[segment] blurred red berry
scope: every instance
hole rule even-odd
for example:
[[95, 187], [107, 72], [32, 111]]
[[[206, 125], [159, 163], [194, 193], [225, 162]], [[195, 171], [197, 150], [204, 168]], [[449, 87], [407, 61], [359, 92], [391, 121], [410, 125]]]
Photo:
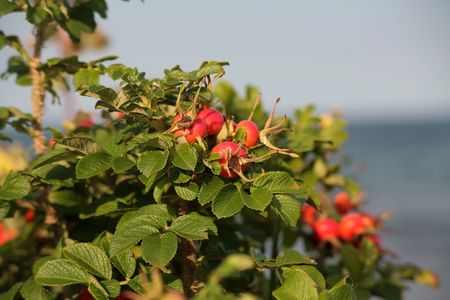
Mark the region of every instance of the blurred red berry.
[[26, 222], [30, 223], [34, 221], [35, 217], [35, 210], [33, 209], [28, 209], [25, 214], [25, 218]]
[[354, 240], [357, 236], [366, 232], [366, 226], [364, 223], [362, 215], [357, 213], [351, 213], [342, 217], [339, 224], [339, 228], [340, 236], [343, 240], [350, 241]]
[[318, 212], [314, 207], [309, 204], [305, 203], [303, 206], [302, 212], [301, 215], [302, 220], [307, 224], [312, 227], [314, 223], [318, 216]]
[[86, 119], [78, 122], [78, 127], [81, 128], [90, 128], [94, 126], [96, 124], [90, 119]]
[[334, 219], [326, 218], [328, 219], [323, 219], [316, 221], [313, 225], [314, 234], [318, 241], [324, 241], [337, 240], [339, 236], [339, 225]]
[[340, 192], [335, 196], [334, 203], [336, 210], [342, 215], [346, 214], [347, 213], [351, 210], [352, 206], [351, 198], [350, 197], [348, 193], [344, 192]]

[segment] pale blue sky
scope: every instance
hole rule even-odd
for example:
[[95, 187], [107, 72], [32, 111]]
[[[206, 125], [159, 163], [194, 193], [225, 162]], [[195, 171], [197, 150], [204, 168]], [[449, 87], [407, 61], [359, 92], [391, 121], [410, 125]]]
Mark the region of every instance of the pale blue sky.
[[[118, 54], [120, 62], [137, 67], [152, 76], [160, 76], [163, 70], [177, 64], [186, 69], [195, 68], [203, 59], [230, 61], [226, 78], [242, 90], [247, 83], [261, 87], [265, 104], [271, 103], [275, 97], [282, 96], [280, 110], [287, 112], [311, 102], [316, 103], [321, 111], [337, 107], [341, 108], [346, 116], [356, 121], [450, 119], [450, 12], [450, 0], [401, 0], [297, 1], [235, 0], [220, 1], [202, 0], [147, 0], [144, 4], [139, 1], [124, 2], [115, 0], [110, 2], [109, 20], [100, 20], [100, 25], [110, 35], [111, 45], [106, 51], [86, 53], [81, 56], [87, 59], [106, 54]], [[29, 89], [14, 87], [11, 80], [0, 83], [0, 105], [17, 105], [29, 111]], [[25, 34], [30, 29], [21, 22], [23, 16], [15, 14], [0, 19], [0, 29], [10, 34]], [[3, 72], [10, 51], [0, 51], [0, 66]], [[86, 98], [78, 100], [85, 109], [93, 108], [93, 103]], [[47, 108], [51, 116], [61, 116], [61, 108]], [[46, 57], [58, 55], [49, 44]]]

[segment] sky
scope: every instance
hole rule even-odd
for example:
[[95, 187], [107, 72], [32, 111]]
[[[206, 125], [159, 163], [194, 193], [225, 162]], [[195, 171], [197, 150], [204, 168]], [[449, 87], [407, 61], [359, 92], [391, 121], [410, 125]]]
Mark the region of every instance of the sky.
[[[105, 50], [81, 54], [82, 59], [91, 59], [112, 53], [119, 56], [118, 62], [137, 67], [152, 77], [162, 76], [163, 70], [179, 64], [186, 70], [195, 69], [203, 60], [217, 60], [230, 62], [225, 79], [233, 83], [242, 93], [247, 83], [261, 88], [264, 103], [270, 107], [276, 97], [281, 96], [280, 111], [288, 113], [309, 103], [315, 103], [321, 111], [339, 108], [350, 121], [373, 122], [450, 120], [450, 0], [380, 0], [304, 1], [232, 0], [222, 1], [200, 0], [154, 0], [125, 2], [114, 0], [109, 2], [109, 19], [99, 21], [99, 25], [109, 36], [110, 46]], [[15, 86], [12, 79], [0, 82], [0, 105], [16, 105], [30, 112], [29, 89]], [[22, 14], [12, 14], [0, 19], [0, 31], [29, 38], [30, 27], [24, 23]], [[47, 109], [49, 121], [65, 116], [61, 108], [48, 105]], [[77, 108], [92, 110], [95, 102], [79, 97]], [[0, 53], [0, 70], [5, 70], [7, 58], [14, 52], [3, 49]], [[60, 55], [50, 43], [44, 51], [45, 58]]]

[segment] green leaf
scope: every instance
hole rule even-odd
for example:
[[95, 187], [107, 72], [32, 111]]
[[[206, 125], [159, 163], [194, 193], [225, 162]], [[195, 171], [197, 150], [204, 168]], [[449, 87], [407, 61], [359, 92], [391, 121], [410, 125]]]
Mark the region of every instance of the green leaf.
[[[213, 201], [212, 208], [213, 213], [219, 218], [223, 218], [230, 217], [238, 213], [242, 208], [244, 204], [244, 198], [249, 197], [249, 195], [244, 191], [239, 191], [235, 186], [229, 185], [224, 188], [217, 196]], [[246, 198], [245, 201], [249, 201]]]
[[108, 258], [106, 254], [99, 248], [91, 244], [87, 243], [77, 243], [66, 247], [63, 251], [65, 256], [69, 258], [75, 262], [80, 266], [97, 276], [107, 279], [111, 279], [112, 273], [112, 268]]
[[248, 207], [252, 209], [262, 211], [269, 205], [272, 200], [273, 196], [272, 192], [268, 189], [264, 187], [259, 187], [261, 188], [255, 188], [251, 193], [250, 197], [247, 197], [243, 199], [247, 201], [243, 203]]
[[111, 259], [112, 264], [116, 267], [125, 278], [131, 278], [134, 273], [136, 266], [136, 261], [134, 258], [131, 250], [127, 250], [115, 256], [112, 256]]
[[188, 183], [190, 184], [184, 185], [176, 185], [175, 187], [175, 191], [178, 196], [183, 199], [188, 201], [192, 201], [193, 200], [197, 197], [198, 193], [198, 186], [196, 183], [192, 182]]
[[198, 195], [198, 200], [201, 205], [204, 205], [214, 200], [220, 191], [221, 191], [225, 184], [223, 180], [219, 177], [217, 176], [213, 176], [208, 180], [201, 185], [200, 191]]
[[161, 203], [162, 196], [165, 191], [170, 187], [171, 183], [170, 183], [168, 178], [166, 177], [161, 177], [156, 183], [153, 190], [153, 197], [156, 203]]
[[9, 290], [5, 292], [0, 294], [0, 300], [14, 300], [15, 297], [17, 293], [21, 287], [23, 283], [24, 282], [18, 282], [13, 285], [13, 286], [9, 288]]
[[138, 158], [137, 165], [138, 169], [147, 177], [151, 176], [155, 174], [164, 168], [167, 162], [168, 152], [164, 151], [148, 151]]
[[287, 226], [295, 227], [296, 226], [300, 216], [300, 208], [299, 203], [290, 196], [280, 194], [275, 196], [272, 202], [272, 206]]
[[73, 80], [73, 84], [76, 90], [88, 88], [90, 86], [94, 85], [98, 85], [100, 81], [100, 71], [99, 71], [95, 69], [80, 69], [79, 71], [74, 74]]
[[114, 298], [119, 296], [121, 289], [121, 287], [119, 281], [112, 279], [110, 280], [105, 280], [100, 282], [101, 286], [105, 289], [109, 297]]
[[353, 246], [347, 245], [343, 245], [345, 246], [341, 249], [342, 261], [343, 264], [348, 271], [351, 277], [354, 281], [358, 281], [361, 278], [364, 267], [362, 262], [361, 262], [359, 253]]
[[313, 265], [317, 264], [315, 261], [310, 258], [303, 255], [299, 252], [295, 250], [291, 249], [285, 249], [283, 255], [277, 257], [276, 259], [276, 263], [279, 267], [283, 266], [294, 265], [298, 265], [302, 264]]
[[114, 172], [119, 173], [125, 172], [126, 171], [133, 167], [136, 164], [130, 160], [124, 157], [114, 157], [112, 161], [112, 167], [114, 171]]
[[87, 283], [89, 282], [89, 275], [71, 261], [66, 259], [56, 259], [45, 262], [39, 269], [35, 277], [35, 281], [39, 284], [47, 286], [62, 286], [74, 284]]
[[6, 0], [0, 0], [0, 17], [4, 15], [13, 12], [17, 7], [18, 9], [18, 4], [14, 2], [10, 2]]
[[32, 162], [30, 167], [33, 169], [36, 168], [52, 163], [67, 159], [71, 157], [75, 157], [77, 153], [66, 150], [68, 149], [62, 148], [56, 148], [48, 151], [48, 152], [41, 156], [36, 159]]
[[112, 239], [110, 251], [110, 256], [114, 256], [130, 248], [141, 240], [146, 236], [152, 234], [157, 233], [158, 231], [157, 227], [161, 227], [162, 224], [166, 224], [165, 220], [158, 216], [145, 214], [143, 215], [139, 215], [127, 221], [116, 228], [116, 231]]
[[112, 157], [104, 153], [93, 153], [87, 155], [79, 160], [76, 166], [76, 173], [77, 179], [86, 179], [97, 175], [111, 168], [112, 164]]
[[36, 283], [35, 281], [30, 279], [23, 284], [20, 290], [20, 293], [25, 300], [49, 300], [54, 299], [54, 296], [47, 290], [41, 286]]
[[177, 251], [177, 236], [171, 232], [167, 232], [161, 235], [159, 234], [150, 235], [144, 238], [142, 242], [142, 257], [148, 262], [161, 268], [167, 265], [170, 261], [175, 255]]
[[123, 155], [124, 152], [126, 147], [125, 144], [120, 144], [116, 143], [117, 140], [119, 135], [115, 132], [109, 132], [103, 129], [97, 131], [95, 137], [95, 141], [100, 145], [103, 150], [109, 154], [114, 157], [118, 157], [122, 155]]
[[335, 298], [333, 299], [342, 300], [355, 300], [357, 299], [356, 294], [353, 288], [350, 284], [346, 283], [351, 280], [347, 277], [345, 277], [336, 284], [330, 289], [330, 294]]
[[88, 288], [89, 293], [97, 300], [109, 300], [108, 293], [105, 287], [102, 286], [95, 277], [91, 277], [90, 280]]
[[78, 193], [74, 190], [70, 189], [61, 189], [54, 191], [56, 190], [51, 191], [48, 197], [50, 203], [60, 205], [66, 207], [71, 207], [83, 204], [84, 203], [84, 199], [83, 195]]
[[301, 187], [299, 183], [294, 180], [289, 174], [285, 172], [276, 171], [274, 172], [269, 172], [261, 175], [256, 178], [252, 185], [252, 190], [259, 187], [264, 187], [273, 193], [290, 194], [294, 194], [299, 192]]
[[281, 287], [272, 292], [272, 294], [276, 299], [281, 300], [305, 300], [318, 299], [318, 292], [316, 288], [316, 283], [307, 273], [300, 269], [286, 268], [282, 268], [283, 280]]
[[174, 216], [170, 213], [166, 204], [151, 204], [142, 207], [135, 211], [125, 213], [118, 222], [116, 230], [122, 227], [132, 220], [138, 217], [143, 216], [149, 216], [149, 220], [152, 220], [152, 224], [157, 228], [165, 228], [167, 221], [170, 221], [174, 219]]
[[28, 180], [23, 176], [17, 173], [12, 172], [8, 174], [8, 175], [4, 181], [2, 186], [0, 188], [0, 200], [13, 200], [21, 198], [27, 195], [31, 190], [31, 186]]
[[323, 290], [326, 289], [326, 283], [325, 279], [323, 275], [315, 266], [309, 265], [301, 265], [294, 268], [298, 269], [296, 268], [300, 269], [309, 275], [316, 283], [319, 288]]
[[0, 200], [0, 221], [4, 219], [7, 215], [9, 212], [10, 208], [10, 204], [8, 202]]
[[70, 150], [80, 152], [84, 154], [97, 153], [102, 151], [102, 149], [99, 144], [98, 144], [91, 138], [83, 136], [76, 136], [72, 137], [68, 137], [58, 140], [58, 142], [61, 146], [66, 148]]
[[185, 144], [180, 144], [176, 149], [176, 150], [171, 152], [172, 156], [172, 164], [177, 167], [184, 170], [190, 170], [194, 172], [197, 161], [197, 152], [187, 143], [183, 143]]
[[174, 220], [169, 228], [169, 230], [175, 233], [180, 236], [185, 238], [189, 240], [200, 240], [208, 238], [208, 230], [212, 231], [215, 234], [217, 234], [217, 228], [214, 223], [212, 219], [209, 217], [202, 216], [195, 212], [177, 218]]

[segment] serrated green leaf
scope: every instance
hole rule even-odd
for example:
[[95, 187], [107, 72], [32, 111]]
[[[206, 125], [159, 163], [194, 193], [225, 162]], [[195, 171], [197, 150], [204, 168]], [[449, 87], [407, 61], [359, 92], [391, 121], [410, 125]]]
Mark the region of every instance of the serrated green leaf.
[[10, 208], [10, 204], [8, 202], [0, 200], [0, 221], [4, 219], [7, 215], [9, 212]]
[[12, 172], [8, 174], [8, 175], [4, 181], [2, 186], [0, 188], [0, 200], [13, 200], [21, 198], [27, 195], [31, 190], [31, 186], [28, 180], [24, 176], [17, 173]]
[[264, 187], [273, 193], [290, 194], [294, 194], [299, 192], [301, 185], [297, 182], [286, 172], [275, 171], [273, 172], [268, 172], [262, 175], [258, 176], [252, 184], [252, 190], [259, 187]]
[[225, 184], [223, 180], [217, 176], [214, 176], [210, 178], [210, 179], [203, 183], [200, 189], [198, 196], [198, 200], [201, 205], [204, 205], [214, 200], [219, 193], [221, 191]]
[[151, 204], [142, 207], [135, 211], [125, 213], [121, 218], [116, 226], [116, 230], [122, 227], [132, 220], [138, 217], [142, 216], [149, 215], [154, 225], [154, 227], [161, 228], [165, 228], [167, 221], [170, 221], [174, 219], [174, 217], [168, 209], [168, 206], [165, 204]]
[[90, 86], [94, 85], [98, 85], [100, 80], [100, 71], [99, 71], [95, 69], [80, 69], [74, 75], [73, 79], [73, 83], [74, 87], [78, 90], [83, 88], [87, 88]]
[[276, 299], [281, 300], [313, 300], [318, 299], [318, 292], [314, 281], [307, 273], [302, 270], [298, 269], [286, 268], [282, 268], [283, 281], [281, 287], [272, 292], [272, 294]]
[[91, 276], [90, 279], [89, 286], [88, 284], [88, 289], [89, 293], [93, 296], [95, 300], [109, 300], [108, 293], [106, 289], [100, 283], [96, 278]]
[[20, 290], [20, 293], [25, 300], [50, 300], [55, 298], [48, 290], [37, 284], [37, 283], [30, 279], [23, 284]]
[[180, 169], [194, 171], [197, 161], [197, 152], [187, 143], [183, 143], [185, 144], [180, 144], [176, 149], [176, 150], [171, 152], [172, 156], [172, 164]]
[[128, 249], [137, 243], [145, 237], [145, 236], [159, 232], [157, 228], [165, 227], [167, 220], [161, 216], [150, 214], [134, 214], [132, 218], [125, 221], [121, 224], [117, 224], [116, 231], [111, 241], [110, 256], [114, 256]]
[[115, 142], [118, 140], [118, 134], [115, 132], [109, 132], [105, 130], [102, 129], [97, 131], [95, 137], [95, 141], [100, 145], [103, 150], [109, 154], [114, 157], [118, 157], [123, 155], [124, 152], [126, 147], [125, 144], [119, 144]]
[[125, 172], [126, 171], [133, 167], [135, 164], [134, 162], [124, 157], [114, 157], [112, 161], [112, 167], [114, 171], [114, 172], [119, 173]]
[[300, 216], [300, 207], [298, 202], [288, 195], [278, 194], [274, 198], [271, 204], [275, 210], [287, 226], [295, 227], [296, 226]]
[[46, 286], [62, 286], [74, 284], [87, 283], [89, 282], [89, 275], [75, 264], [71, 261], [66, 259], [56, 259], [45, 262], [39, 269], [35, 277], [35, 281], [39, 284]]
[[294, 265], [305, 264], [309, 265], [313, 265], [317, 264], [315, 261], [310, 258], [303, 255], [299, 252], [295, 250], [291, 249], [285, 249], [283, 255], [278, 256], [276, 259], [276, 263], [279, 267], [283, 266]]
[[96, 143], [92, 138], [84, 136], [75, 136], [71, 137], [66, 137], [57, 141], [59, 146], [67, 148], [69, 150], [80, 152], [84, 154], [88, 154], [101, 152], [103, 150], [102, 149], [99, 144]]
[[115, 256], [111, 257], [111, 261], [114, 266], [115, 267], [116, 267], [125, 278], [131, 278], [134, 273], [136, 266], [136, 261], [134, 258], [131, 250], [127, 250]]
[[86, 179], [97, 175], [111, 168], [112, 164], [112, 157], [105, 153], [93, 153], [87, 155], [79, 160], [76, 166], [76, 173], [77, 179]]
[[178, 196], [183, 199], [188, 201], [192, 201], [193, 200], [197, 197], [198, 193], [198, 186], [196, 183], [192, 182], [188, 183], [190, 184], [184, 185], [176, 185], [175, 187], [175, 191]]
[[137, 165], [138, 169], [142, 172], [143, 175], [148, 177], [153, 175], [164, 168], [167, 162], [168, 152], [164, 151], [148, 151], [138, 158]]
[[30, 167], [33, 169], [33, 168], [37, 168], [42, 166], [48, 164], [52, 163], [71, 158], [76, 156], [76, 153], [70, 151], [64, 148], [56, 148], [48, 151], [48, 152], [41, 156], [37, 158], [32, 162]]
[[149, 235], [143, 239], [141, 248], [142, 250], [142, 257], [148, 262], [161, 268], [167, 265], [170, 261], [176, 254], [178, 245], [177, 240], [177, 236], [171, 232], [167, 232], [161, 235], [159, 234]]
[[255, 188], [251, 193], [250, 197], [245, 197], [244, 200], [245, 200], [244, 204], [248, 207], [255, 210], [263, 211], [269, 205], [272, 200], [273, 196], [272, 192], [268, 189], [264, 187], [258, 187], [260, 188]]
[[[212, 206], [212, 211], [219, 219], [222, 218], [230, 217], [240, 212], [244, 204], [244, 197], [250, 197], [245, 191], [240, 191], [234, 186], [227, 186], [222, 189], [213, 201]], [[248, 201], [247, 198], [245, 201]]]
[[209, 217], [202, 216], [197, 213], [191, 213], [186, 215], [179, 217], [174, 220], [169, 228], [169, 230], [175, 233], [180, 236], [185, 238], [189, 240], [200, 240], [208, 238], [208, 230], [212, 231], [215, 234], [217, 234], [217, 228], [214, 223], [212, 219]]
[[300, 265], [302, 266], [297, 266], [294, 268], [298, 269], [296, 268], [300, 269], [309, 275], [316, 283], [319, 288], [323, 290], [326, 289], [326, 283], [325, 279], [323, 275], [315, 266], [309, 265]]
[[77, 243], [66, 247], [63, 250], [64, 255], [72, 260], [80, 266], [95, 275], [107, 279], [111, 279], [112, 273], [112, 268], [108, 258], [106, 254], [99, 248], [91, 244], [87, 243]]
[[330, 293], [333, 297], [334, 299], [341, 300], [356, 300], [356, 294], [352, 286], [346, 282], [349, 281], [349, 277], [345, 277], [336, 284], [330, 289]]
[[107, 293], [110, 298], [114, 298], [119, 296], [121, 289], [120, 282], [114, 279], [110, 279], [112, 280], [104, 280], [100, 282], [101, 286], [105, 289]]

